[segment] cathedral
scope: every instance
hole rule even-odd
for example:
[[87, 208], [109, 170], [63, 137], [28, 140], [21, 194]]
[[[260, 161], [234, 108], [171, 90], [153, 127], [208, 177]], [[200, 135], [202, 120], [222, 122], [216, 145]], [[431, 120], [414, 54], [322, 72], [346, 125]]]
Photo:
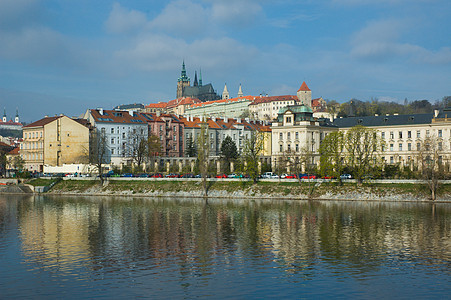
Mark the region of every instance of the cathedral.
[[211, 83], [204, 85], [202, 83], [202, 75], [200, 71], [199, 75], [199, 81], [197, 78], [197, 71], [194, 78], [193, 86], [191, 86], [190, 78], [187, 76], [184, 62], [183, 60], [181, 75], [178, 79], [177, 86], [177, 98], [187, 97], [196, 98], [203, 102], [221, 99], [221, 98], [215, 91]]

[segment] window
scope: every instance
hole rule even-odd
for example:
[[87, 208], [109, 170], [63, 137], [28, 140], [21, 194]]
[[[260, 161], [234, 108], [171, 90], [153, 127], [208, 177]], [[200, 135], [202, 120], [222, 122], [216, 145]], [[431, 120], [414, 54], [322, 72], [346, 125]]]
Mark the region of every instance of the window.
[[402, 139], [403, 137], [402, 131], [399, 131], [399, 139]]
[[394, 139], [394, 134], [391, 130], [390, 135], [390, 139]]
[[289, 131], [287, 134], [287, 140], [290, 140], [291, 139], [291, 135]]
[[296, 132], [295, 135], [296, 140], [300, 139], [299, 138], [299, 132]]
[[114, 148], [111, 149], [111, 154], [114, 154]]
[[390, 151], [394, 151], [394, 144], [390, 144]]
[[421, 144], [419, 143], [417, 143], [417, 151], [420, 151], [421, 149]]
[[394, 158], [392, 155], [390, 158], [390, 164], [393, 164], [394, 162]]
[[438, 142], [438, 150], [441, 151], [442, 151], [443, 148], [442, 143], [443, 142]]
[[105, 134], [105, 128], [101, 128], [101, 133], [104, 134]]
[[111, 144], [114, 144], [114, 138], [111, 138]]
[[429, 130], [426, 130], [426, 136], [429, 136], [430, 132]]
[[291, 117], [286, 117], [286, 123], [291, 123]]
[[[177, 132], [177, 126], [173, 126], [173, 131], [176, 132]], [[174, 148], [174, 150], [175, 150], [175, 149]]]
[[122, 133], [122, 138], [125, 139], [125, 133]]
[[160, 131], [164, 130], [163, 129], [163, 126], [161, 124], [160, 126]]
[[386, 151], [385, 150], [385, 145], [382, 145], [381, 148], [382, 152]]
[[291, 145], [289, 143], [287, 146], [287, 150], [290, 151], [291, 151]]
[[280, 145], [280, 152], [283, 152], [283, 145]]
[[299, 150], [299, 144], [296, 144], [295, 148], [297, 153]]
[[233, 139], [236, 140], [236, 134], [233, 134]]
[[442, 130], [438, 130], [438, 137], [442, 137]]
[[408, 134], [407, 138], [408, 137], [410, 140], [411, 136], [411, 131], [408, 131], [407, 135]]
[[402, 143], [399, 143], [399, 151], [400, 151], [404, 150], [402, 148]]
[[111, 128], [111, 134], [114, 134], [114, 128]]
[[283, 133], [279, 133], [279, 140], [283, 140]]
[[176, 141], [176, 135], [174, 135], [173, 138], [174, 141]]
[[411, 143], [408, 143], [407, 147], [408, 145], [408, 151], [411, 151], [412, 150]]
[[417, 130], [417, 136], [415, 137], [420, 138], [421, 137], [420, 132], [420, 130]]
[[385, 132], [381, 132], [381, 138], [384, 139], [385, 139]]

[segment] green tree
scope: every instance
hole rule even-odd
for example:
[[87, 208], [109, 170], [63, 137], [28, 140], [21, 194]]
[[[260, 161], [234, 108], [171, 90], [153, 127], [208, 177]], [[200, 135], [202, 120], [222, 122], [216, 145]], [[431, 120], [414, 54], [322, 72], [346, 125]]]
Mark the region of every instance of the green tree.
[[12, 164], [14, 168], [20, 171], [23, 170], [25, 163], [25, 162], [20, 155], [16, 155], [18, 156], [14, 157]]
[[185, 155], [188, 157], [196, 157], [197, 153], [197, 152], [194, 141], [193, 140], [190, 136], [186, 141], [186, 146]]
[[229, 135], [223, 141], [221, 144], [220, 153], [221, 151], [221, 159], [225, 165], [224, 172], [227, 173], [230, 171], [230, 162], [236, 160], [238, 157], [238, 153], [237, 149], [236, 144]]
[[329, 175], [338, 178], [341, 186], [342, 182], [340, 176], [342, 174], [344, 167], [345, 134], [341, 131], [335, 131], [327, 135], [321, 143], [319, 151], [320, 155], [320, 174], [323, 176]]
[[255, 131], [251, 133], [250, 138], [244, 141], [244, 146], [242, 155], [244, 163], [244, 171], [252, 178], [254, 185], [258, 180], [259, 172], [258, 165], [261, 153], [263, 152], [264, 146], [264, 140], [263, 135], [259, 132]]
[[353, 174], [358, 181], [360, 184], [365, 176], [371, 175], [374, 176], [376, 171], [382, 169], [381, 167], [383, 163], [380, 155], [382, 147], [384, 143], [380, 136], [378, 135], [376, 130], [359, 125], [352, 128], [346, 132], [345, 139], [346, 158], [345, 161], [348, 166], [353, 170]]

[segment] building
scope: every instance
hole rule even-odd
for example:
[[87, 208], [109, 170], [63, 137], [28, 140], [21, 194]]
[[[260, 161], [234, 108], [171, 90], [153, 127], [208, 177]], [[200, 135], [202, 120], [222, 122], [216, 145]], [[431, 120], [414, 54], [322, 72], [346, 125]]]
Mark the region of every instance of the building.
[[23, 127], [23, 141], [21, 145], [20, 154], [25, 163], [25, 169], [30, 171], [43, 172], [45, 165], [52, 166], [61, 166], [64, 164], [75, 164], [86, 163], [89, 153], [89, 125], [86, 120], [72, 119], [61, 114], [60, 116], [46, 117]]
[[299, 99], [294, 95], [284, 95], [280, 96], [269, 96], [256, 98], [253, 102], [249, 104], [249, 113], [252, 119], [269, 121], [277, 118], [278, 113], [280, 109], [285, 107], [289, 105], [295, 105], [299, 103]]
[[144, 113], [139, 114], [145, 119], [148, 125], [148, 130], [149, 136], [152, 135], [158, 136], [160, 141], [161, 147], [161, 151], [158, 156], [171, 157], [182, 157], [184, 154], [184, 146], [183, 135], [185, 130], [183, 121], [180, 120], [176, 115], [166, 114]]
[[249, 106], [253, 101], [256, 98], [252, 96], [244, 96], [239, 98], [228, 98], [219, 100], [196, 103], [187, 106], [184, 112], [184, 116], [202, 117], [204, 116], [208, 117], [225, 118], [237, 118], [249, 115]]
[[99, 108], [97, 109], [88, 109], [82, 117], [94, 126], [96, 134], [104, 134], [106, 139], [106, 154], [105, 161], [114, 165], [120, 166], [126, 164], [131, 164], [133, 160], [133, 154], [137, 143], [143, 138], [147, 139], [148, 135], [148, 127], [147, 120], [145, 119], [138, 113], [124, 111], [106, 110]]
[[183, 98], [179, 98], [169, 101], [166, 106], [165, 112], [168, 114], [172, 114], [181, 115], [185, 114], [186, 109], [193, 104], [201, 103], [203, 102], [196, 98], [186, 97], [181, 97]]
[[145, 106], [144, 111], [142, 112], [149, 113], [162, 113], [166, 112], [166, 108], [168, 104], [169, 103], [163, 102], [160, 102], [156, 103], [151, 103]]
[[114, 110], [125, 111], [130, 112], [128, 113], [135, 112], [143, 112], [145, 111], [145, 107], [143, 104], [137, 103], [133, 103], [135, 104], [127, 104], [119, 105], [113, 108]]
[[20, 149], [21, 148], [17, 147], [13, 149], [6, 154], [6, 169], [8, 170], [15, 169], [15, 162], [17, 157], [20, 157], [19, 151]]
[[415, 160], [418, 153], [422, 146], [422, 143], [426, 137], [431, 136], [437, 137], [439, 144], [439, 149], [442, 149], [443, 162], [450, 159], [451, 149], [451, 109], [447, 108], [441, 112], [437, 110], [433, 113], [427, 114], [391, 115], [341, 118], [335, 119], [333, 123], [341, 130], [346, 132], [353, 127], [359, 125], [377, 130], [385, 144], [381, 155], [386, 164], [392, 164], [409, 165], [419, 162]]
[[177, 81], [177, 95], [176, 93], [177, 98], [187, 97], [196, 98], [204, 102], [207, 101], [217, 100], [221, 98], [215, 91], [211, 83], [204, 85], [202, 83], [202, 75], [200, 71], [200, 77], [198, 82], [197, 79], [197, 73], [195, 74], [195, 78], [193, 86], [190, 85], [190, 79], [187, 75], [184, 60], [182, 66], [181, 75]]
[[[303, 105], [294, 105], [280, 109], [276, 120], [272, 123], [272, 165], [273, 169], [287, 156], [301, 160], [302, 156], [309, 152], [311, 159], [310, 165], [317, 165], [319, 162], [319, 147], [325, 136], [331, 132], [339, 130], [337, 127], [330, 123], [328, 119], [318, 119], [313, 117], [313, 111], [309, 106]], [[302, 167], [305, 169], [305, 165]]]
[[8, 120], [7, 117], [6, 110], [5, 108], [4, 113], [2, 119], [0, 122], [0, 129], [13, 130], [22, 130], [23, 125], [21, 122], [20, 124], [18, 110], [16, 110], [16, 115], [13, 121], [12, 119]]

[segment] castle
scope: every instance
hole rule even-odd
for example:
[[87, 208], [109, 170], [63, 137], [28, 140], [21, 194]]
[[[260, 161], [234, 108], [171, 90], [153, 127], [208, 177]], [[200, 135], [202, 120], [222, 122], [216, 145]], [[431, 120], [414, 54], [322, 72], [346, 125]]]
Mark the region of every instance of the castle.
[[178, 79], [177, 84], [177, 98], [187, 97], [196, 98], [203, 102], [221, 99], [221, 98], [215, 91], [211, 83], [204, 85], [202, 83], [202, 75], [200, 70], [199, 74], [199, 82], [197, 76], [197, 71], [195, 72], [195, 76], [193, 86], [191, 86], [190, 78], [187, 75], [184, 62], [183, 60], [181, 75]]

